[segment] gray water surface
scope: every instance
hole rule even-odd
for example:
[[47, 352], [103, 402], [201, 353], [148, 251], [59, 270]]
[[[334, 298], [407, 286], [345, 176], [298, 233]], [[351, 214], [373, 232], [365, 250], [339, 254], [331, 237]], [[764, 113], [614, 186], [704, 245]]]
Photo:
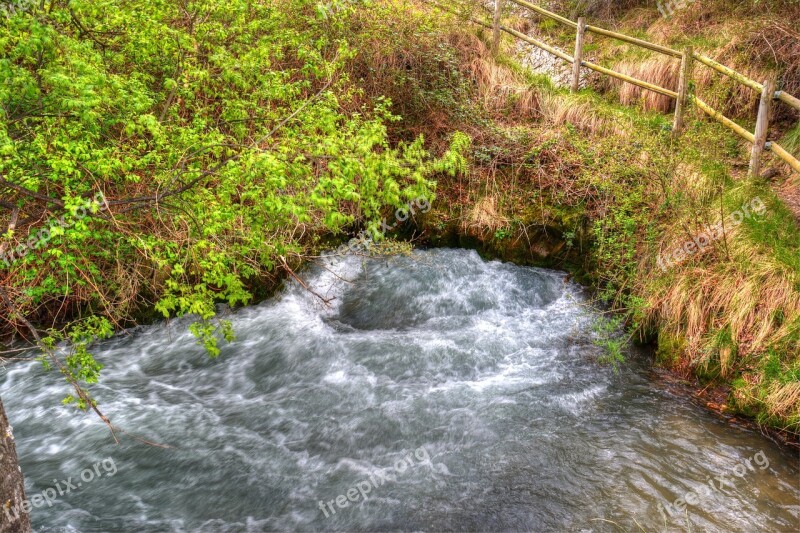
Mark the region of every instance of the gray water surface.
[[[68, 391], [56, 372], [45, 373], [37, 362], [9, 367], [2, 377], [2, 397], [13, 425], [29, 498], [72, 478], [73, 490], [31, 511], [34, 527], [41, 531], [121, 532], [360, 531], [798, 531], [800, 527], [800, 469], [797, 459], [758, 434], [731, 427], [654, 382], [647, 357], [632, 353], [618, 375], [598, 362], [592, 325], [598, 316], [579, 287], [566, 281], [563, 273], [484, 261], [469, 250], [433, 250], [393, 259], [332, 258], [304, 273], [308, 285], [330, 305], [294, 283], [273, 300], [229, 314], [238, 338], [212, 361], [196, 343], [183, 321], [140, 328], [99, 345], [94, 351], [105, 366], [100, 384], [92, 389], [106, 415], [132, 435], [172, 448], [153, 447], [125, 434], [117, 447], [98, 418], [59, 405]], [[697, 494], [682, 511], [673, 504], [694, 490]]]

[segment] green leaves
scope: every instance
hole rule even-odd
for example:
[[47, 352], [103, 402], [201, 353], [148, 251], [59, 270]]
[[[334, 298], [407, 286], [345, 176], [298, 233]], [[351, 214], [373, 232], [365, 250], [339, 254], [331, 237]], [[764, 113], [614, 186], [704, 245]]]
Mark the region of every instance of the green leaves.
[[[49, 335], [41, 339], [39, 345], [43, 352], [41, 360], [46, 370], [52, 368], [52, 362], [56, 363], [61, 372], [73, 387], [77, 395], [69, 395], [61, 402], [65, 405], [76, 405], [80, 410], [85, 410], [96, 404], [82, 384], [93, 384], [98, 382], [100, 373], [103, 367], [91, 354], [88, 350], [90, 346], [94, 341], [111, 337], [114, 331], [112, 324], [108, 319], [98, 316], [92, 316], [85, 319], [76, 321], [63, 330], [50, 330]], [[67, 353], [62, 364], [58, 358], [58, 352], [65, 348]], [[58, 343], [69, 340], [69, 345], [61, 348]]]
[[[0, 237], [13, 249], [47, 229], [47, 246], [35, 247], [8, 268], [8, 285], [18, 290], [21, 309], [60, 326], [42, 341], [50, 363], [61, 370], [77, 393], [65, 400], [86, 410], [93, 402], [81, 384], [95, 384], [103, 367], [91, 356], [91, 344], [153, 310], [166, 318], [189, 315], [196, 319], [189, 329], [212, 357], [235, 337], [230, 323], [217, 318], [217, 305], [247, 305], [277, 280], [275, 269], [314, 251], [322, 236], [359, 227], [379, 231], [381, 220], [415, 198], [433, 199], [435, 174], [465, 172], [469, 137], [459, 133], [442, 159], [431, 158], [421, 138], [394, 145], [388, 140], [387, 125], [398, 120], [386, 99], [369, 100], [350, 78], [357, 53], [347, 26], [357, 6], [345, 0], [322, 4], [311, 0], [291, 0], [280, 4], [242, 0], [211, 0], [128, 2], [117, 0], [74, 0], [49, 5], [47, 11], [0, 21], [0, 176], [27, 191], [10, 199], [29, 217], [45, 212], [39, 222], [29, 222]], [[86, 207], [82, 202], [101, 190], [110, 202]], [[64, 219], [70, 224], [47, 224], [41, 221]]]

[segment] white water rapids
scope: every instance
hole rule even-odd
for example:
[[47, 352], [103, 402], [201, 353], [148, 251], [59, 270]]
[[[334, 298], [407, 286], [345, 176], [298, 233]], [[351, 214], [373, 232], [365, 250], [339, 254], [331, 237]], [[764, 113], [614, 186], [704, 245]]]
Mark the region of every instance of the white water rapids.
[[[391, 259], [333, 258], [303, 274], [310, 288], [331, 301], [330, 307], [294, 282], [270, 301], [228, 314], [238, 338], [211, 360], [187, 331], [187, 321], [141, 327], [103, 343], [93, 350], [105, 367], [94, 395], [115, 424], [138, 436], [173, 448], [152, 447], [125, 435], [117, 447], [101, 421], [59, 404], [68, 390], [56, 372], [45, 372], [37, 362], [11, 366], [1, 378], [1, 395], [14, 428], [29, 498], [106, 460], [113, 459], [115, 475], [101, 465], [88, 483], [31, 512], [38, 531], [124, 532], [397, 531], [631, 531], [796, 531], [800, 514], [800, 471], [796, 458], [756, 433], [732, 427], [653, 382], [648, 355], [632, 352], [618, 375], [598, 362], [592, 327], [597, 315], [580, 287], [564, 280], [564, 273], [484, 261], [470, 250], [431, 250]], [[673, 504], [691, 492], [700, 498], [680, 511]], [[717, 490], [714, 476], [726, 476], [730, 483]]]

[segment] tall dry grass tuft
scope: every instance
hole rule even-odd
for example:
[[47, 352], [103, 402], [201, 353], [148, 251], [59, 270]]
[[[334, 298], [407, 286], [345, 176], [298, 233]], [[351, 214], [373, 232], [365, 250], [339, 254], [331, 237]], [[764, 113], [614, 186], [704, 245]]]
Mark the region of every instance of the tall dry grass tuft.
[[[791, 420], [795, 426], [800, 425], [800, 382], [793, 382], [786, 384], [776, 382], [770, 385], [769, 391], [764, 403], [766, 404], [769, 414], [775, 417], [787, 420]], [[786, 428], [797, 430], [798, 428]]]
[[502, 115], [512, 120], [531, 120], [540, 116], [540, 97], [538, 91], [526, 84], [521, 76], [506, 66], [495, 62], [487, 45], [474, 34], [459, 32], [449, 35], [449, 42], [456, 49], [463, 60], [462, 67], [467, 78], [473, 80], [476, 84], [478, 94], [485, 109], [498, 116]]
[[[633, 62], [627, 61], [618, 63], [612, 68], [621, 73], [673, 91], [677, 90], [680, 63], [673, 58], [664, 58], [655, 58], [642, 62]], [[655, 111], [667, 113], [674, 109], [674, 102], [672, 98], [611, 78], [611, 84], [619, 90], [620, 101], [625, 105], [635, 105], [641, 101], [642, 106], [645, 111]]]
[[468, 214], [465, 221], [466, 229], [472, 234], [482, 234], [488, 232], [494, 232], [501, 228], [508, 226], [510, 220], [500, 212], [497, 196], [489, 195], [476, 202], [474, 206]]
[[[744, 238], [735, 229], [727, 232], [726, 236], [676, 268], [668, 282], [656, 281], [661, 273], [644, 264], [640, 266], [653, 272], [642, 284], [648, 297], [649, 320], [660, 325], [664, 338], [681, 338], [683, 352], [678, 355], [693, 368], [716, 369], [722, 377], [730, 377], [743, 370], [742, 362], [766, 353], [770, 346], [790, 340], [795, 333], [793, 324], [800, 315], [800, 277], [797, 272], [780, 263]], [[701, 229], [681, 228], [677, 226], [664, 237], [661, 249], [673, 249], [691, 240], [693, 234]]]
[[613, 134], [622, 135], [627, 134], [627, 129], [619, 122], [612, 121], [601, 115], [595, 106], [587, 102], [582, 102], [575, 98], [567, 95], [550, 94], [542, 96], [541, 103], [541, 115], [543, 121], [553, 126], [558, 126], [569, 124], [582, 133], [597, 135]]

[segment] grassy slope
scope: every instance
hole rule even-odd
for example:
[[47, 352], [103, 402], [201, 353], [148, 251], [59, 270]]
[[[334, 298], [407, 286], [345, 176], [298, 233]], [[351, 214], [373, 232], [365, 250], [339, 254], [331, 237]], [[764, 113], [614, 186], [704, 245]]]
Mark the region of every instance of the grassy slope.
[[[797, 29], [800, 18], [800, 3], [795, 0], [711, 0], [689, 3], [685, 9], [677, 9], [668, 17], [662, 16], [654, 2], [627, 1], [610, 3], [594, 0], [564, 0], [551, 3], [558, 12], [588, 14], [592, 23], [680, 50], [690, 47], [758, 81], [773, 77], [780, 82], [779, 88], [795, 95], [800, 94], [800, 34]], [[594, 59], [609, 67], [667, 87], [675, 88], [678, 65], [676, 60], [619, 42], [589, 34], [587, 48]], [[752, 129], [759, 96], [755, 92], [702, 65], [695, 65], [693, 90], [708, 103]], [[785, 105], [777, 104], [773, 118], [772, 137], [777, 138], [790, 150], [800, 155], [800, 113]], [[575, 36], [571, 31], [546, 19], [522, 16], [523, 22], [570, 50]], [[638, 89], [625, 85], [621, 94], [624, 103], [635, 103], [642, 96], [642, 106], [647, 109], [668, 110], [671, 100], [651, 93], [642, 95]], [[595, 78], [597, 85], [611, 87], [612, 83]]]
[[[637, 291], [647, 299], [647, 313], [659, 328], [659, 354], [664, 362], [706, 378], [732, 384], [731, 404], [762, 421], [797, 433], [800, 428], [800, 329], [799, 314], [800, 256], [796, 202], [799, 196], [798, 181], [781, 162], [772, 160], [772, 182], [743, 180], [747, 151], [725, 136], [715, 145], [698, 138], [696, 125], [679, 147], [691, 168], [679, 166], [673, 176], [677, 184], [665, 235], [673, 242], [699, 232], [699, 222], [715, 210], [731, 213], [748, 200], [759, 196], [768, 207], [765, 216], [747, 220], [730, 239], [725, 239], [709, 251], [665, 275], [654, 271], [637, 282]], [[690, 46], [760, 81], [771, 76], [782, 81], [782, 88], [794, 94], [800, 93], [800, 36], [795, 29], [800, 18], [800, 3], [788, 1], [755, 2], [744, 0], [723, 2], [713, 0], [692, 5], [664, 19], [652, 6], [624, 8], [606, 14], [604, 23], [631, 34], [680, 49]], [[752, 130], [758, 95], [701, 66], [695, 66], [693, 91]], [[631, 47], [597, 38], [593, 43], [599, 60], [629, 74], [669, 86], [674, 80], [675, 61], [640, 53]], [[770, 135], [799, 155], [800, 114], [785, 105], [776, 105]], [[663, 98], [643, 95], [627, 86], [618, 89], [622, 102], [665, 112], [670, 108]], [[714, 160], [728, 164], [714, 169]]]

